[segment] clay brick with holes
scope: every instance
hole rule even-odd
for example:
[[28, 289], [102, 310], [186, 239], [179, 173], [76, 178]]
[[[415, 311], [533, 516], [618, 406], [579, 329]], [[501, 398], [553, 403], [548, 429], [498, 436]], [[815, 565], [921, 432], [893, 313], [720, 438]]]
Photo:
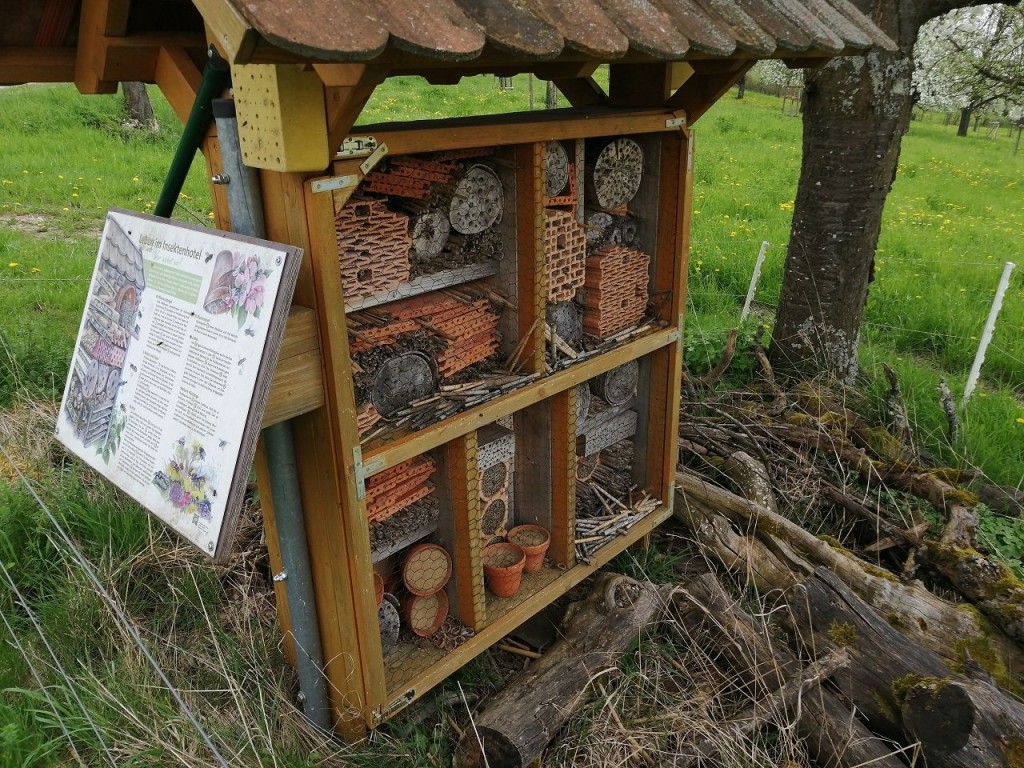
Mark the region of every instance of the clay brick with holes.
[[638, 323], [643, 317], [647, 307], [650, 257], [638, 249], [612, 244], [603, 247], [586, 259], [586, 272], [584, 296], [585, 306], [583, 322], [585, 332], [598, 337], [607, 337]]
[[388, 518], [430, 494], [434, 489], [429, 480], [436, 468], [435, 464], [429, 457], [415, 457], [374, 475], [367, 482], [366, 493], [367, 515], [370, 522], [379, 522]]
[[548, 297], [551, 302], [567, 301], [573, 298], [577, 290], [584, 284], [586, 251], [586, 239], [584, 231], [575, 218], [573, 211], [558, 210], [545, 210], [545, 223], [544, 246], [547, 263], [548, 285]]
[[335, 218], [335, 227], [344, 292], [349, 300], [389, 290], [410, 279], [409, 255], [411, 247], [408, 216], [388, 210], [383, 200], [357, 200], [347, 204]]

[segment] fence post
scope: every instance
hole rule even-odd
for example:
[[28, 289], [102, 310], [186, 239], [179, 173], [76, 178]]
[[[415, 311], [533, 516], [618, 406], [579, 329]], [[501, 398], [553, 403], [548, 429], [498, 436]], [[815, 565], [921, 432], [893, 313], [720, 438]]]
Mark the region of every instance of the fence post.
[[992, 337], [998, 315], [1001, 309], [1004, 297], [1009, 285], [1010, 277], [1015, 267], [1014, 262], [1006, 262], [996, 292], [983, 332], [975, 358], [967, 380], [961, 406], [966, 406], [975, 387], [984, 361], [986, 351]]
[[743, 307], [741, 312], [740, 321], [741, 325], [749, 313], [759, 280], [769, 244], [769, 241], [763, 241], [760, 247], [759, 253], [756, 260], [751, 280]]

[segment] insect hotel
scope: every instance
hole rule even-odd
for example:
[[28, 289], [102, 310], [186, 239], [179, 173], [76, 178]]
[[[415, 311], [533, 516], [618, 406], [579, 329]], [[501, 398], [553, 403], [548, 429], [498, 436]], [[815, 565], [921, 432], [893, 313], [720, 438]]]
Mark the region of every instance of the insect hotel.
[[[192, 131], [212, 177], [217, 225], [296, 246], [305, 254], [266, 410], [256, 464], [282, 626], [291, 658], [299, 665], [307, 711], [321, 698], [326, 721], [351, 738], [379, 725], [645, 536], [672, 514], [694, 159], [691, 126], [760, 58], [775, 57], [802, 68], [892, 43], [847, 0], [535, 0], [421, 0], [410, 4], [356, 0], [133, 0], [30, 0], [0, 43], [0, 81], [73, 80], [84, 93], [112, 92], [124, 80], [156, 82], [189, 126], [226, 84], [202, 75], [217, 66], [229, 76], [235, 120]], [[456, 84], [464, 76], [528, 73], [555, 84], [572, 108], [412, 123], [360, 124], [358, 116], [377, 85], [392, 76], [418, 75], [435, 84]], [[601, 64], [610, 64], [607, 90], [593, 76]]]

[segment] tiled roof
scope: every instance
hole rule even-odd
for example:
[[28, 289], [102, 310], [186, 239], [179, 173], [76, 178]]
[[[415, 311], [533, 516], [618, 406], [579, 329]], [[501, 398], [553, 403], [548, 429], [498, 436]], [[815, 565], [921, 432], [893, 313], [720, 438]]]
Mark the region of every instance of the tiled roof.
[[482, 56], [525, 62], [562, 58], [674, 60], [713, 57], [794, 57], [864, 51], [873, 47], [894, 50], [894, 43], [848, 0], [292, 0], [223, 0], [232, 4], [262, 37], [271, 43], [298, 56], [328, 61], [363, 61], [386, 58], [393, 54], [465, 63]]

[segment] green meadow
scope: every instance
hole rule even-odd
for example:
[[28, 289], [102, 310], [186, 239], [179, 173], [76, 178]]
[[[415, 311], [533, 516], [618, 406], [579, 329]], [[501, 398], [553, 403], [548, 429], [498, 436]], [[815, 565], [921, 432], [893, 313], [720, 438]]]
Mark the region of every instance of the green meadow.
[[[181, 131], [175, 117], [154, 91], [159, 132], [125, 130], [118, 96], [81, 97], [71, 87], [34, 85], [0, 90], [0, 445], [32, 482], [121, 604], [139, 622], [165, 668], [174, 669], [191, 707], [239, 765], [339, 765], [450, 764], [450, 738], [424, 719], [402, 718], [382, 730], [373, 744], [352, 750], [330, 742], [303, 726], [287, 697], [292, 681], [273, 624], [273, 595], [256, 573], [212, 569], [97, 478], [63, 456], [48, 435], [64, 381], [107, 208], [152, 209]], [[888, 201], [862, 337], [859, 407], [884, 420], [882, 364], [898, 371], [918, 440], [945, 462], [977, 467], [992, 481], [1016, 488], [1024, 482], [1024, 203], [1024, 152], [1014, 156], [1012, 138], [987, 139], [984, 131], [961, 138], [936, 115], [914, 122], [904, 142], [899, 173]], [[9, 462], [0, 453], [0, 563], [24, 593], [18, 598], [0, 577], [5, 628], [0, 628], [0, 767], [71, 765], [64, 726], [84, 751], [86, 764], [165, 765], [216, 765], [129, 640], [111, 631], [108, 610]], [[782, 115], [780, 99], [748, 91], [743, 101], [730, 94], [694, 125], [697, 156], [686, 346], [686, 368], [698, 375], [717, 361], [729, 331], [736, 327], [759, 247], [769, 243], [754, 311], [741, 336], [749, 346], [762, 325], [769, 330], [779, 292], [800, 163], [801, 119]], [[455, 89], [406, 78], [387, 82], [368, 104], [363, 123], [527, 109], [530, 80], [520, 75], [510, 91], [500, 91], [495, 77], [471, 78]], [[944, 378], [959, 402], [1004, 263], [1018, 261], [975, 396], [962, 411], [963, 433], [951, 443], [935, 387]], [[203, 162], [196, 160], [174, 217], [208, 225], [212, 218]], [[990, 516], [983, 526], [1004, 556], [1018, 565], [1024, 553], [1024, 524]], [[459, 675], [466, 685], [490, 686], [498, 676], [484, 657]], [[740, 350], [725, 385], [740, 386], [755, 368], [746, 348]], [[60, 641], [48, 657], [19, 602], [31, 604], [47, 636]], [[258, 517], [253, 513], [240, 547], [259, 547]], [[543, 105], [543, 83], [535, 82], [535, 104]], [[41, 670], [29, 666], [26, 659], [44, 659]], [[53, 683], [39, 686], [35, 674]]]

